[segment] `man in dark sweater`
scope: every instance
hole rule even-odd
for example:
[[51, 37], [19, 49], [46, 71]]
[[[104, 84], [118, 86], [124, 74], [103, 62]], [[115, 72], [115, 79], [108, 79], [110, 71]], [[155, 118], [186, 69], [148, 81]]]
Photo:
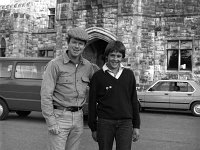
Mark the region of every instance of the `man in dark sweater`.
[[115, 138], [116, 144], [116, 150], [131, 150], [132, 141], [136, 142], [139, 138], [140, 118], [138, 101], [136, 89], [136, 83], [135, 78], [133, 72], [129, 69], [125, 68], [121, 63], [122, 60], [125, 56], [125, 51], [126, 49], [123, 43], [119, 41], [113, 41], [108, 44], [105, 50], [105, 57], [107, 61], [103, 68], [96, 72], [91, 79], [89, 97], [89, 103], [88, 110], [89, 108], [88, 120], [88, 124], [92, 132], [92, 136], [94, 140], [98, 142], [99, 150], [112, 150], [113, 142]]

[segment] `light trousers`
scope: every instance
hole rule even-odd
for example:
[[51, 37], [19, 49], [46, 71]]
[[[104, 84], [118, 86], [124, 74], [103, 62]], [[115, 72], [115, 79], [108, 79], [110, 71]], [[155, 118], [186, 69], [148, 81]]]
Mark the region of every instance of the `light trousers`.
[[79, 150], [80, 139], [81, 135], [83, 132], [83, 111], [81, 110], [75, 112], [60, 110], [56, 109], [55, 108], [54, 113], [56, 117], [57, 123], [58, 124], [60, 129], [60, 133], [56, 135], [51, 133], [47, 134], [49, 135], [49, 143], [50, 141], [49, 148], [51, 150]]

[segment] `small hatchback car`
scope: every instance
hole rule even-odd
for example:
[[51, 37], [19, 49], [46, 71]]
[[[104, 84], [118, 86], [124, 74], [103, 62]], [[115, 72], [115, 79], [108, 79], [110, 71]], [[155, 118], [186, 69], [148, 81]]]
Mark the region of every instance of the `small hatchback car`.
[[191, 110], [192, 114], [196, 116], [200, 117], [200, 85], [196, 82], [192, 80], [158, 80], [148, 88], [145, 90], [141, 92], [138, 91], [138, 96], [141, 108], [141, 109], [150, 108], [168, 109], [187, 110]]

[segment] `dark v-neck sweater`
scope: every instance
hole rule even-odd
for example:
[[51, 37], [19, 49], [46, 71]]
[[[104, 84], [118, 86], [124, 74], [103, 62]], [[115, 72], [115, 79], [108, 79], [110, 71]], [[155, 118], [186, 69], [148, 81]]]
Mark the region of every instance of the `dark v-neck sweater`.
[[96, 127], [97, 117], [99, 118], [115, 120], [126, 119], [132, 119], [133, 127], [134, 128], [140, 128], [140, 122], [139, 109], [136, 88], [136, 83], [135, 78], [133, 72], [129, 69], [125, 68], [122, 73], [120, 77], [117, 79], [110, 75], [107, 71], [105, 73], [102, 69], [96, 72], [91, 79], [89, 97], [89, 104], [88, 108], [89, 112], [89, 117], [88, 124], [90, 128], [92, 131], [96, 131]]

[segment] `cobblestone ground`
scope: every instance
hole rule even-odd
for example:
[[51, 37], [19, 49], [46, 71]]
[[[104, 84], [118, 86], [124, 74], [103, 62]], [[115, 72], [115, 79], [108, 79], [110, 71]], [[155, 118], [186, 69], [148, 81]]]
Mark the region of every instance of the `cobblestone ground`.
[[[139, 141], [133, 144], [132, 150], [200, 150], [200, 125], [200, 118], [194, 117], [189, 113], [184, 112], [154, 111], [149, 111], [141, 113], [141, 131], [140, 129], [141, 136]], [[0, 150], [47, 150], [47, 132], [45, 122], [40, 113], [33, 113], [27, 118], [23, 119], [18, 117], [14, 113], [9, 115], [8, 119], [4, 121], [0, 121]], [[84, 131], [81, 143], [80, 150], [98, 150], [98, 146], [96, 142], [94, 142], [91, 136], [91, 133], [87, 125], [87, 121], [85, 121]], [[115, 150], [115, 143], [112, 149]]]

